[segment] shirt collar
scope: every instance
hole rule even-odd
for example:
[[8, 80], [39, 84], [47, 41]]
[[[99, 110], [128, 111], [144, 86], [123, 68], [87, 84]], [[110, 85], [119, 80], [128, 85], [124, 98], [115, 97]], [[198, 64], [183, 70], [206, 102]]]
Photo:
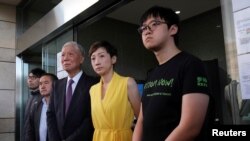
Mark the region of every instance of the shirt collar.
[[76, 84], [77, 84], [80, 78], [83, 73], [82, 69], [81, 71], [76, 74], [73, 78], [70, 78], [68, 75], [67, 82], [68, 83], [70, 79], [73, 79], [75, 85]]
[[43, 104], [48, 105], [46, 102], [45, 97], [43, 97], [42, 100]]

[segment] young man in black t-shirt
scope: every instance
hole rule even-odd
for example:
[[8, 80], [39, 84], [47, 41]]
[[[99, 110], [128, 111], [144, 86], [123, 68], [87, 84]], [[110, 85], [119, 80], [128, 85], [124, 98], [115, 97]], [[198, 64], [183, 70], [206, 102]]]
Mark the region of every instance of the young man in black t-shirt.
[[207, 111], [209, 100], [208, 84], [207, 79], [201, 60], [189, 54], [178, 49], [177, 45], [179, 29], [179, 16], [171, 9], [155, 6], [146, 11], [141, 18], [141, 26], [138, 30], [141, 34], [143, 43], [146, 48], [154, 53], [158, 61], [159, 65], [155, 68], [149, 71], [144, 88], [140, 113], [135, 129], [133, 137], [133, 141], [191, 141], [197, 139], [199, 136], [203, 127]]

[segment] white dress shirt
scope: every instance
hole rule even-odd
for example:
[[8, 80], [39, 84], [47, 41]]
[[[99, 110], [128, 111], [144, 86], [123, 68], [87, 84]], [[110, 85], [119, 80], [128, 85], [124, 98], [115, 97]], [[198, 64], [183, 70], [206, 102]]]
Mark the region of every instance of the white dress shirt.
[[[69, 84], [69, 80], [72, 79], [73, 79], [74, 83], [72, 85], [72, 96], [74, 93], [74, 91], [78, 82], [80, 78], [83, 73], [83, 71], [80, 71], [80, 72], [76, 74], [73, 78], [71, 78], [68, 76], [67, 80], [67, 84], [66, 91], [67, 93], [67, 89]], [[65, 92], [65, 94], [66, 94], [66, 93]]]
[[40, 141], [46, 141], [47, 137], [47, 117], [46, 113], [48, 108], [48, 106], [46, 102], [45, 98], [42, 99], [43, 104], [41, 113], [40, 122], [39, 131], [39, 135]]

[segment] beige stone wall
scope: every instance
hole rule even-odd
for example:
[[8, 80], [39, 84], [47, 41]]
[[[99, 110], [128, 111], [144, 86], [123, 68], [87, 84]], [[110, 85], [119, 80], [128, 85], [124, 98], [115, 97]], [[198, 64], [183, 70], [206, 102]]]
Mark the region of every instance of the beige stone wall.
[[15, 77], [16, 79], [15, 74], [16, 74], [15, 70], [15, 58], [16, 38], [15, 40], [16, 34], [16, 11], [14, 6], [5, 5], [0, 3], [0, 141], [14, 141], [15, 139]]

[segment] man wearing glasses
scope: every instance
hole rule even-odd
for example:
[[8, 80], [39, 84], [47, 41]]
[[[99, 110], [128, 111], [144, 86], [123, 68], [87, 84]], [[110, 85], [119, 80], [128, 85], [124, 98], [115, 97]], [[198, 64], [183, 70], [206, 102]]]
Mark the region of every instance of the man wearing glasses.
[[34, 68], [36, 69], [33, 69], [29, 72], [27, 80], [27, 83], [30, 93], [29, 97], [26, 103], [24, 119], [24, 141], [28, 140], [27, 139], [28, 124], [29, 118], [30, 113], [33, 105], [36, 100], [41, 96], [39, 90], [39, 82], [40, 78], [45, 72], [45, 71], [39, 68]]
[[144, 88], [141, 104], [140, 112], [134, 132], [133, 137], [133, 141], [193, 141], [199, 136], [204, 123], [209, 101], [209, 94], [207, 78], [201, 61], [197, 58], [187, 53], [177, 49], [179, 28], [179, 17], [172, 9], [154, 6], [144, 13], [141, 19], [141, 26], [138, 30], [141, 35], [145, 48], [153, 52], [159, 64], [157, 67], [149, 71]]

